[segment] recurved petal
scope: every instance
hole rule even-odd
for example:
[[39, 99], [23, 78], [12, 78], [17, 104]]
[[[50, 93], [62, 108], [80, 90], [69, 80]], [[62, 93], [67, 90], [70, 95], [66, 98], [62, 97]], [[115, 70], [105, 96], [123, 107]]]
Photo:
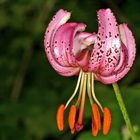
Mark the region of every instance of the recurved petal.
[[122, 46], [121, 45], [122, 52], [120, 58], [120, 63], [118, 63], [118, 65], [112, 74], [108, 76], [104, 76], [100, 74], [96, 74], [96, 79], [106, 84], [109, 84], [114, 83], [121, 79], [122, 78], [127, 74], [131, 67], [133, 63], [135, 58], [136, 50], [135, 40], [133, 36], [131, 31], [126, 24], [121, 24], [120, 26], [119, 24], [120, 38], [121, 36]]
[[66, 11], [65, 11], [62, 9], [60, 9], [53, 18], [51, 22], [49, 24], [46, 30], [45, 34], [44, 43], [46, 54], [48, 58], [48, 59], [50, 62], [51, 64], [51, 59], [53, 58], [54, 60], [52, 53], [47, 53], [50, 52], [51, 52], [52, 44], [54, 37], [55, 34], [57, 29], [62, 25], [67, 22], [67, 21], [70, 17], [70, 13]]
[[52, 47], [52, 51], [54, 56], [58, 61], [61, 65], [66, 66], [71, 66], [76, 67], [74, 66], [79, 66], [76, 61], [76, 57], [73, 50], [74, 50], [75, 47], [78, 48], [80, 48], [80, 43], [78, 44], [77, 42], [76, 46], [74, 45], [76, 44], [74, 44], [77, 32], [83, 31], [85, 28], [85, 24], [81, 23], [66, 23], [64, 24], [57, 30], [55, 35], [54, 38], [53, 44]]
[[46, 30], [45, 34], [44, 43], [46, 55], [49, 61], [52, 66], [60, 75], [67, 76], [71, 76], [77, 74], [79, 72], [79, 68], [75, 68], [68, 66], [70, 67], [65, 67], [58, 63], [57, 59], [54, 56], [52, 52], [53, 52], [52, 48], [54, 36], [56, 32], [60, 26], [66, 23], [66, 22], [70, 17], [70, 13], [66, 11], [65, 11], [62, 9], [60, 9], [53, 18], [51, 22], [49, 24]]
[[[77, 24], [74, 29], [70, 37], [70, 40], [67, 40], [68, 44], [69, 42], [69, 49], [67, 46], [66, 50], [69, 62], [71, 65], [75, 66], [75, 65], [80, 67], [81, 66], [85, 65], [85, 63], [81, 63], [83, 64], [79, 65], [77, 60], [76, 57], [77, 59], [77, 54], [75, 54], [74, 49], [75, 48], [79, 48], [78, 51], [79, 55], [82, 51], [81, 46], [83, 45], [80, 41], [81, 38], [80, 37], [78, 41], [77, 39], [77, 43], [75, 46], [76, 36], [78, 32], [80, 32], [84, 31], [86, 27], [86, 25], [82, 23], [77, 23]], [[88, 63], [88, 60], [85, 62]], [[84, 54], [83, 55], [84, 57]]]
[[117, 24], [116, 19], [111, 10], [109, 9], [102, 9], [97, 12], [98, 19], [98, 23], [99, 27], [98, 28], [97, 41], [93, 47], [93, 49], [91, 53], [91, 58], [89, 66], [89, 70], [92, 71], [99, 73], [105, 76], [110, 75], [115, 68], [118, 63], [119, 59], [121, 43], [120, 41], [119, 32]]
[[53, 38], [57, 29], [62, 25], [67, 22], [67, 21], [70, 17], [70, 12], [68, 12], [62, 9], [60, 9], [52, 19], [52, 20], [49, 24], [46, 30], [45, 35], [44, 44], [47, 45], [45, 44], [51, 45], [52, 43]]
[[119, 27], [120, 34], [121, 40], [124, 44], [126, 47], [128, 51], [128, 60], [126, 66], [127, 67], [129, 67], [129, 69], [132, 65], [134, 61], [136, 53], [136, 47], [135, 40], [130, 29], [128, 28], [127, 24], [120, 24]]

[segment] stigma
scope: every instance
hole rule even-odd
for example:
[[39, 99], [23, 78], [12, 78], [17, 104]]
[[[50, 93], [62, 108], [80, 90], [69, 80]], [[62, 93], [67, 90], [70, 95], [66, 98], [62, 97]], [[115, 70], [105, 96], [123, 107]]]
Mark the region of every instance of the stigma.
[[[66, 103], [67, 104], [61, 104], [58, 109], [56, 117], [58, 129], [61, 131], [65, 130], [64, 129], [64, 123], [65, 111], [72, 101], [77, 94], [78, 94], [77, 99], [74, 104], [71, 105], [68, 117], [68, 122], [71, 133], [72, 134], [73, 134], [77, 131], [81, 131], [83, 129], [84, 125], [83, 126], [84, 111], [84, 107], [85, 103], [86, 95], [88, 96], [91, 108], [92, 115], [91, 116], [91, 131], [93, 136], [97, 136], [99, 131], [100, 130], [102, 129], [103, 134], [106, 135], [107, 135], [110, 129], [111, 123], [111, 115], [110, 111], [108, 107], [102, 107], [102, 106], [98, 100], [95, 95], [94, 88], [94, 80], [95, 74], [92, 72], [85, 72], [81, 70], [78, 78], [77, 84], [73, 93], [69, 99]], [[101, 118], [103, 117], [103, 122], [100, 121], [102, 120]]]

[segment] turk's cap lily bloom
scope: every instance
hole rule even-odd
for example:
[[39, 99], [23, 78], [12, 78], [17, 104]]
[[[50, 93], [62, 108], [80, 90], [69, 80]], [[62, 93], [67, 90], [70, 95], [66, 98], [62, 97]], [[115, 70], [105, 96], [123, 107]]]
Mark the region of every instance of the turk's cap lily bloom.
[[[91, 105], [92, 115], [92, 132], [93, 136], [97, 135], [102, 125], [103, 133], [105, 135], [109, 132], [111, 123], [111, 115], [110, 111], [108, 107], [103, 107], [98, 100], [95, 95], [94, 86], [94, 80], [97, 80], [105, 84], [111, 84], [116, 82], [122, 78], [127, 74], [131, 67], [135, 58], [136, 49], [135, 46], [135, 41], [131, 31], [126, 24], [122, 24], [118, 25], [114, 16], [110, 9], [102, 9], [97, 12], [98, 22], [99, 27], [97, 33], [91, 33], [85, 32], [86, 25], [83, 23], [67, 22], [70, 17], [70, 13], [62, 9], [60, 9], [53, 18], [49, 24], [46, 30], [44, 42], [46, 54], [49, 61], [52, 66], [56, 71], [58, 73], [63, 76], [68, 76], [79, 75], [76, 87], [72, 95], [65, 105], [63, 104], [58, 108], [57, 115], [57, 124], [60, 131], [64, 130], [64, 116], [65, 110], [72, 100], [76, 95], [79, 89], [79, 94], [76, 103], [71, 106], [68, 119], [69, 126], [72, 134], [76, 131], [80, 131], [83, 127], [83, 116], [84, 108], [86, 93], [87, 93]], [[103, 124], [101, 124], [101, 120], [100, 111], [103, 115]]]
[[122, 24], [118, 25], [114, 16], [110, 9], [102, 9], [97, 12], [99, 28], [97, 34], [84, 32], [86, 25], [82, 23], [74, 23], [72, 22], [66, 23], [70, 17], [70, 13], [61, 9], [56, 14], [46, 30], [44, 44], [45, 44], [46, 54], [49, 61], [53, 68], [61, 75], [66, 76], [70, 76], [77, 75], [80, 71], [81, 68], [84, 71], [95, 72], [95, 79], [100, 81], [103, 83], [108, 84], [115, 83], [126, 75], [130, 69], [132, 65], [135, 58], [135, 54], [136, 50], [135, 45], [135, 41], [131, 31], [126, 24]]

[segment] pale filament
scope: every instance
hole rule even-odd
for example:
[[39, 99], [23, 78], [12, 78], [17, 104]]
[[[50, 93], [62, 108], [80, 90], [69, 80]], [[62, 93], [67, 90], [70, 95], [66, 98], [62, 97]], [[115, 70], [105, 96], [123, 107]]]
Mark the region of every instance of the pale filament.
[[83, 88], [84, 80], [84, 72], [82, 72], [82, 76], [80, 85], [80, 89], [78, 98], [75, 105], [78, 107], [79, 105], [82, 94], [83, 90], [82, 92]]
[[95, 101], [98, 105], [102, 111], [103, 113], [103, 109], [100, 103], [96, 97], [95, 95], [94, 88], [94, 73], [91, 73], [91, 86], [92, 84], [91, 89], [92, 95]]
[[75, 90], [74, 91], [72, 95], [67, 102], [65, 106], [65, 110], [69, 104], [75, 96], [78, 90], [80, 83], [83, 71], [82, 73], [82, 71], [81, 69], [78, 79]]
[[91, 84], [90, 77], [90, 73], [86, 74], [88, 75], [87, 84], [87, 91], [90, 102], [91, 106], [93, 103], [93, 102], [91, 94]]

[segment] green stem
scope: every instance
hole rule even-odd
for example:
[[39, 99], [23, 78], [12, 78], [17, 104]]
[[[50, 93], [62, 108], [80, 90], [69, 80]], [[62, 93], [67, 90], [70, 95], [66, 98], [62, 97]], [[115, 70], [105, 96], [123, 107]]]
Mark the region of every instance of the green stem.
[[131, 135], [132, 140], [138, 140], [138, 139], [135, 133], [132, 125], [127, 112], [124, 102], [122, 98], [121, 93], [119, 87], [117, 83], [114, 83], [113, 86], [116, 96], [118, 102], [123, 115], [124, 119], [129, 130]]

